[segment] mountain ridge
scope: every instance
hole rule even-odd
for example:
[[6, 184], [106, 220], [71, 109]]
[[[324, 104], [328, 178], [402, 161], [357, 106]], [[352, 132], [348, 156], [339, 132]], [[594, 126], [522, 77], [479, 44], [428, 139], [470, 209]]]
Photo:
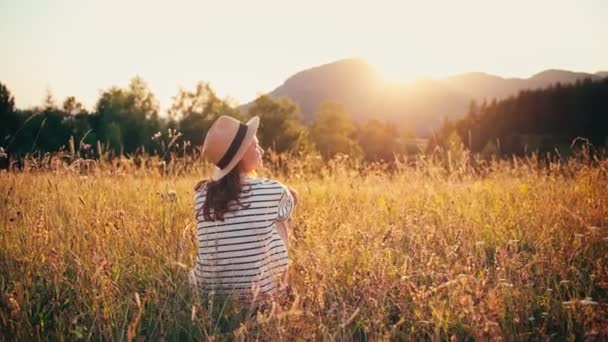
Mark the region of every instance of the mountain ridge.
[[[312, 67], [298, 72], [286, 79], [283, 83], [267, 94], [273, 98], [287, 97], [296, 103], [301, 110], [304, 122], [311, 122], [322, 101], [336, 101], [344, 104], [356, 121], [363, 121], [374, 118], [403, 123], [422, 135], [427, 135], [443, 121], [444, 117], [455, 119], [465, 115], [471, 100], [481, 102], [485, 100], [500, 99], [516, 95], [519, 91], [546, 87], [556, 83], [571, 83], [585, 78], [598, 79], [608, 76], [608, 71], [599, 71], [595, 73], [577, 72], [559, 69], [546, 69], [526, 78], [507, 78], [478, 71], [464, 73], [441, 78], [425, 78], [407, 82], [398, 82], [385, 80], [375, 68], [364, 60], [356, 58], [350, 58]], [[253, 102], [241, 106], [245, 111]]]

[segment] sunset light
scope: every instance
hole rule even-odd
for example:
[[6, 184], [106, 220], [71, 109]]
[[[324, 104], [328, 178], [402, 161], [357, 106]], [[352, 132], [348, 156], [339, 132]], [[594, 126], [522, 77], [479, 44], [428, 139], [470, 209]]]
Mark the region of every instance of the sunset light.
[[0, 76], [15, 93], [18, 106], [39, 105], [48, 89], [59, 99], [74, 95], [90, 108], [95, 103], [100, 91], [115, 85], [124, 87], [135, 74], [146, 80], [159, 99], [162, 108], [167, 109], [180, 86], [189, 88], [199, 81], [209, 81], [221, 97], [229, 96], [242, 104], [253, 100], [257, 94], [271, 91], [296, 72], [319, 65], [353, 57], [365, 59], [389, 80], [408, 81], [420, 77], [442, 77], [470, 71], [481, 71], [505, 77], [528, 77], [547, 68], [594, 72], [608, 68], [607, 22], [608, 4], [598, 0], [576, 1], [374, 1], [364, 2], [342, 1], [177, 1], [165, 2], [135, 1], [55, 1], [13, 0], [0, 2], [0, 40], [4, 45], [0, 60]]

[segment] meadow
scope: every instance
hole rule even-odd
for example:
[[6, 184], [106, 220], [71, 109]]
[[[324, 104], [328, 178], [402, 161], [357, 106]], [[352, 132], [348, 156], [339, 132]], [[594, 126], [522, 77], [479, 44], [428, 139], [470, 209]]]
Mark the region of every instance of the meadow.
[[601, 340], [608, 337], [608, 160], [585, 155], [575, 158], [546, 160], [534, 155], [506, 160], [420, 156], [389, 167], [381, 164], [366, 165], [341, 157], [326, 163], [314, 156], [286, 157], [269, 155], [262, 176], [279, 179], [299, 192], [300, 199], [293, 218], [290, 246], [290, 293], [267, 302], [260, 310], [219, 297], [204, 298], [188, 287], [187, 273], [194, 264], [196, 239], [193, 205], [193, 185], [208, 174], [208, 166], [190, 158], [167, 164], [156, 159], [72, 160], [51, 155], [27, 162], [21, 171], [0, 172], [0, 340], [62, 339], [157, 340], [235, 340], [250, 339], [275, 340], [410, 340], [421, 339], [444, 340], [496, 339], [513, 340]]

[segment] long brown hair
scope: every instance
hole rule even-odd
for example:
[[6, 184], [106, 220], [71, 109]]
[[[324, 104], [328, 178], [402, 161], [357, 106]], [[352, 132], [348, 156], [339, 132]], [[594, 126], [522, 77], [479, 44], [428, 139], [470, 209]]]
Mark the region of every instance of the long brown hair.
[[240, 169], [239, 165], [236, 166], [224, 177], [217, 181], [210, 181], [199, 182], [195, 188], [197, 192], [203, 184], [206, 184], [206, 193], [205, 202], [197, 214], [199, 216], [202, 209], [204, 220], [209, 221], [223, 221], [226, 213], [244, 206], [240, 202], [239, 196], [243, 192], [242, 187]]

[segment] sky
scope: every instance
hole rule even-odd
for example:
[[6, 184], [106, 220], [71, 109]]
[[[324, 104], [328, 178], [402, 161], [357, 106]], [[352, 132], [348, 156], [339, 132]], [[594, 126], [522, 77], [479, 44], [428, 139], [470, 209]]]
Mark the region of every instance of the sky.
[[192, 89], [198, 81], [208, 81], [219, 96], [243, 104], [281, 85], [288, 77], [301, 70], [347, 58], [364, 58], [388, 80], [407, 81], [422, 77], [438, 78], [465, 72], [480, 71], [507, 77], [527, 77], [549, 68], [587, 72], [608, 71], [608, 0], [536, 0], [382, 1], [339, 1], [323, 0], [289, 1], [173, 0], [169, 1], [109, 0], [0, 0], [0, 81], [12, 92], [18, 109], [40, 104], [49, 90], [59, 104], [68, 96], [74, 96], [89, 109], [93, 108], [101, 92], [113, 86], [126, 87], [130, 79], [137, 75], [143, 78], [157, 97], [163, 111], [169, 107], [179, 88]]

